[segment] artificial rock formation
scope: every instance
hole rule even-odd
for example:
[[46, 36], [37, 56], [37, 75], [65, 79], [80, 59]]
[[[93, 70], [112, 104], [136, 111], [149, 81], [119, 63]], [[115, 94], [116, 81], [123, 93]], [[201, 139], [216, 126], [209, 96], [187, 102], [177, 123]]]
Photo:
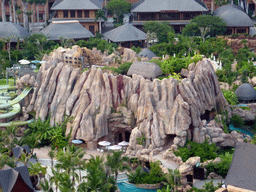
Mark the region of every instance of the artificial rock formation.
[[[62, 122], [65, 115], [74, 117], [73, 121], [68, 124], [67, 132], [72, 131], [72, 138], [85, 140], [89, 148], [95, 148], [99, 140], [108, 139], [112, 129], [109, 125], [109, 120], [114, 118], [112, 114], [120, 105], [126, 107], [120, 111], [125, 119], [120, 119], [125, 125], [131, 129], [130, 143], [129, 150], [134, 150], [137, 144], [136, 137], [146, 136], [145, 147], [152, 149], [158, 148], [168, 143], [169, 136], [175, 136], [173, 143], [183, 147], [187, 138], [194, 136], [203, 129], [201, 115], [208, 111], [228, 109], [227, 103], [223, 95], [218, 81], [213, 68], [209, 60], [205, 59], [189, 66], [187, 78], [183, 79], [179, 82], [175, 79], [171, 78], [162, 80], [155, 79], [152, 81], [144, 79], [142, 76], [133, 75], [132, 78], [121, 75], [115, 76], [111, 74], [105, 73], [93, 66], [90, 70], [86, 71], [81, 74], [79, 68], [75, 69], [71, 65], [65, 64], [61, 61], [62, 56], [58, 53], [51, 56], [41, 67], [34, 83], [35, 89], [29, 104], [25, 110], [26, 112], [35, 111], [37, 118], [44, 120], [50, 115], [51, 119], [51, 125]], [[24, 79], [20, 79], [19, 84], [22, 85]], [[30, 82], [28, 77], [26, 81]]]

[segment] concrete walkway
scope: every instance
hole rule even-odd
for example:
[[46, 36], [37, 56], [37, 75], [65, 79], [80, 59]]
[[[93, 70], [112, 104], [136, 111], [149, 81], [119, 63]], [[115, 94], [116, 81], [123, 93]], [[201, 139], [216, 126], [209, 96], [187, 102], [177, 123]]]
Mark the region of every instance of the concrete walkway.
[[[206, 183], [208, 183], [212, 180], [200, 180], [194, 179], [193, 182], [193, 186], [199, 189], [202, 189], [205, 184]], [[217, 179], [213, 179], [213, 182], [214, 186], [218, 186], [219, 185], [217, 184], [222, 182], [222, 183], [226, 180], [222, 179], [223, 180]]]
[[168, 168], [169, 169], [174, 169], [172, 170], [177, 169], [179, 168], [179, 165], [175, 162], [170, 160], [164, 159], [162, 158], [162, 154], [157, 154], [159, 155], [155, 155], [154, 158], [162, 162], [162, 165]]

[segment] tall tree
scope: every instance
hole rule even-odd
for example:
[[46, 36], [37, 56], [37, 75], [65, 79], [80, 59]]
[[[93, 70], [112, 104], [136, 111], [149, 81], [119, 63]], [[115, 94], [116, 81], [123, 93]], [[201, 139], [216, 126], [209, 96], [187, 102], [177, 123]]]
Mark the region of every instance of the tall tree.
[[132, 6], [131, 5], [128, 1], [124, 0], [111, 0], [107, 5], [106, 7], [110, 14], [114, 16], [115, 22], [116, 23], [120, 25], [124, 24], [123, 23], [124, 14], [130, 12]]
[[2, 22], [6, 22], [6, 17], [5, 4], [5, 0], [0, 0], [1, 4], [2, 18]]
[[[189, 30], [185, 28], [188, 27], [192, 28], [195, 34], [196, 33], [200, 32], [200, 33], [204, 43], [205, 39], [205, 37], [208, 33], [210, 36], [214, 36], [219, 35], [224, 33], [226, 29], [225, 27], [227, 24], [221, 18], [217, 16], [205, 15], [199, 15], [191, 20], [191, 22], [195, 23], [195, 24], [192, 25], [191, 23], [187, 26], [187, 24], [184, 29], [185, 31], [189, 31]], [[197, 27], [197, 31], [196, 29]]]
[[101, 27], [102, 24], [101, 19], [104, 19], [105, 22], [107, 19], [105, 16], [105, 12], [102, 8], [102, 10], [98, 10], [95, 14], [95, 20], [96, 22], [99, 18], [100, 23], [99, 21], [99, 32], [101, 35], [102, 31], [102, 25]]
[[176, 33], [175, 32], [171, 26], [166, 22], [149, 21], [148, 21], [144, 23], [143, 29], [148, 33], [155, 33], [159, 42], [161, 43], [164, 42], [168, 42], [168, 34], [170, 31], [174, 33]]
[[124, 163], [129, 161], [130, 160], [126, 157], [122, 157], [122, 153], [124, 153], [121, 151], [115, 151], [109, 154], [107, 154], [107, 159], [106, 166], [110, 168], [111, 172], [115, 175], [115, 179], [117, 180], [118, 173], [119, 171], [130, 170], [130, 166], [128, 164], [124, 164]]
[[13, 14], [13, 22], [16, 23], [17, 23], [17, 19], [16, 16], [17, 18], [16, 11], [16, 7], [15, 9], [16, 5], [16, 0], [12, 0], [12, 4]]

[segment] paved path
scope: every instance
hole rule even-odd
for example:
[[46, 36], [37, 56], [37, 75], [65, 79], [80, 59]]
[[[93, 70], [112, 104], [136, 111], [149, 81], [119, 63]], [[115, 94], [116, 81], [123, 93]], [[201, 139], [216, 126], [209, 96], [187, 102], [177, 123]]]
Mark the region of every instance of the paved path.
[[[193, 186], [199, 189], [202, 189], [205, 184], [206, 183], [208, 183], [212, 180], [200, 180], [194, 179], [193, 182]], [[223, 180], [217, 179], [213, 179], [213, 182], [214, 186], [218, 186], [219, 185], [217, 184], [222, 182], [222, 183], [226, 180], [222, 179]]]
[[162, 154], [157, 154], [159, 155], [155, 155], [154, 158], [162, 162], [162, 165], [168, 168], [169, 169], [174, 169], [172, 170], [177, 169], [179, 168], [179, 165], [175, 162], [170, 160], [164, 159], [162, 158]]

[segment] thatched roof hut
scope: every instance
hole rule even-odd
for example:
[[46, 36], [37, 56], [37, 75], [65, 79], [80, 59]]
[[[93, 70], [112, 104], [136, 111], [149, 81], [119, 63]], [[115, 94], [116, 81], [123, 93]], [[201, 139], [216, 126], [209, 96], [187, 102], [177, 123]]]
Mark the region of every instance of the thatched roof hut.
[[241, 85], [236, 89], [235, 93], [237, 96], [239, 101], [242, 102], [251, 102], [255, 100], [256, 100], [256, 90], [252, 87], [253, 86], [247, 83], [245, 83]]

